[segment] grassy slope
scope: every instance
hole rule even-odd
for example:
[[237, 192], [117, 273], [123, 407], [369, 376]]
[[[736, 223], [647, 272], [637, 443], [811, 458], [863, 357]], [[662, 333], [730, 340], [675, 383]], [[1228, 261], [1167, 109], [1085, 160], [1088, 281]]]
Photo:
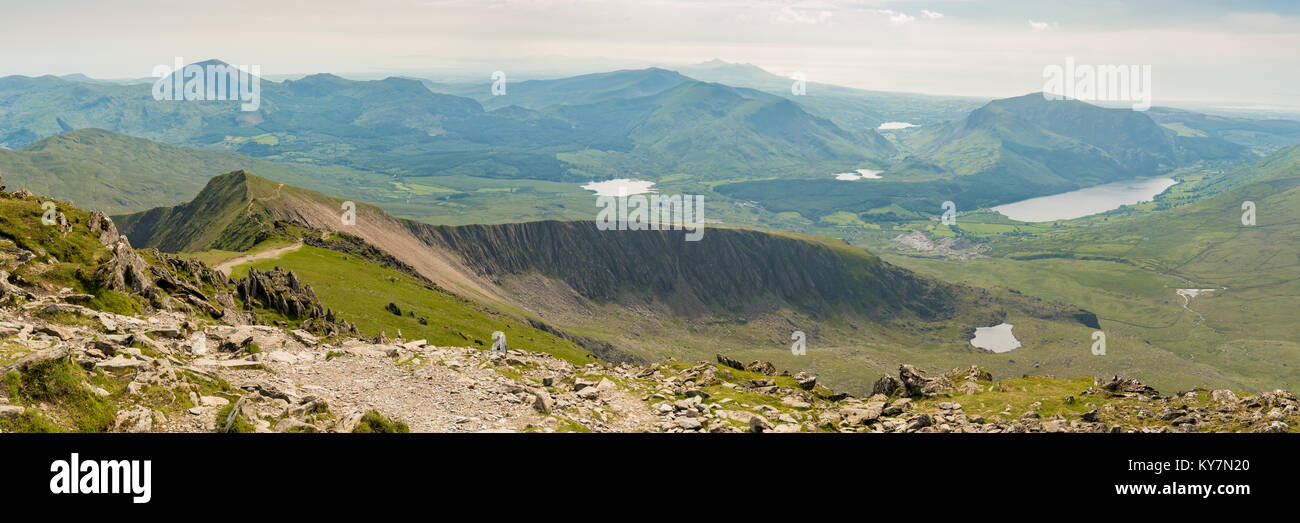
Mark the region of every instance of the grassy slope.
[[[245, 276], [249, 268], [270, 269], [277, 266], [295, 271], [303, 281], [311, 285], [319, 298], [349, 321], [354, 322], [364, 335], [373, 336], [383, 333], [395, 338], [399, 331], [406, 340], [425, 339], [436, 345], [449, 346], [479, 345], [488, 349], [492, 344], [492, 333], [499, 330], [505, 333], [509, 347], [552, 354], [578, 364], [593, 362], [589, 353], [569, 341], [538, 330], [510, 315], [492, 310], [440, 290], [426, 288], [423, 283], [404, 273], [331, 250], [305, 246], [279, 258], [236, 267], [231, 274], [236, 278]], [[390, 301], [398, 306], [404, 315], [397, 316], [384, 309]], [[428, 325], [420, 325], [418, 317], [426, 317]]]
[[[111, 257], [111, 253], [99, 243], [88, 227], [89, 213], [67, 203], [33, 196], [26, 199], [0, 198], [0, 249], [10, 245], [33, 252], [37, 256], [32, 260], [20, 264], [12, 270], [11, 277], [43, 287], [49, 292], [56, 292], [65, 287], [75, 291], [94, 295], [96, 299], [86, 304], [93, 308], [127, 314], [138, 311], [140, 304], [126, 295], [102, 288], [93, 279], [98, 265]], [[72, 229], [65, 235], [56, 227], [42, 224], [43, 202], [56, 202], [57, 211], [64, 214]], [[57, 262], [51, 266], [45, 263], [52, 256]]]

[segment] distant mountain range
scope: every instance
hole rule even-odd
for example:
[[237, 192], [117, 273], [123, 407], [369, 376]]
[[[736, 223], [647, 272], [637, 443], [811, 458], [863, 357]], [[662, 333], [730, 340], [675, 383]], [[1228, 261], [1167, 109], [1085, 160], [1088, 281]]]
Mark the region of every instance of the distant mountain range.
[[549, 80], [531, 80], [508, 84], [508, 97], [492, 96], [490, 83], [452, 84], [425, 83], [432, 90], [476, 99], [490, 109], [513, 104], [533, 108], [542, 108], [562, 104], [568, 105], [649, 95], [692, 80], [738, 87], [794, 100], [812, 114], [830, 120], [844, 129], [863, 132], [876, 130], [882, 123], [898, 121], [921, 125], [935, 125], [961, 116], [989, 100], [980, 98], [952, 97], [864, 90], [806, 81], [804, 95], [793, 95], [794, 79], [774, 74], [752, 64], [738, 64], [714, 60], [694, 65], [617, 71]]
[[[649, 69], [517, 85], [488, 111], [475, 99], [432, 92], [418, 81], [399, 78], [358, 82], [323, 73], [293, 81], [261, 82], [261, 106], [256, 112], [241, 112], [234, 101], [155, 101], [150, 86], [81, 82], [49, 76], [0, 78], [0, 104], [12, 109], [0, 115], [0, 146], [21, 147], [52, 134], [93, 127], [174, 144], [225, 149], [260, 158], [342, 165], [400, 176], [461, 175], [574, 181], [637, 172], [645, 178], [685, 172], [704, 177], [808, 175], [831, 166], [850, 168], [885, 159], [893, 153], [891, 145], [872, 130], [847, 131], [784, 100], [756, 91], [694, 81], [664, 70]], [[702, 163], [684, 144], [706, 144], [736, 154]], [[537, 109], [545, 98], [573, 104]]]
[[1144, 113], [1123, 109], [1107, 109], [1074, 100], [1046, 100], [1037, 92], [1019, 97], [993, 101], [964, 118], [934, 131], [934, 136], [904, 167], [889, 171], [900, 179], [928, 178], [937, 170], [952, 176], [995, 176], [1006, 184], [1074, 188], [1134, 177], [1149, 176], [1197, 161], [1239, 160], [1246, 156], [1246, 148], [1219, 138], [1181, 136], [1161, 126]]

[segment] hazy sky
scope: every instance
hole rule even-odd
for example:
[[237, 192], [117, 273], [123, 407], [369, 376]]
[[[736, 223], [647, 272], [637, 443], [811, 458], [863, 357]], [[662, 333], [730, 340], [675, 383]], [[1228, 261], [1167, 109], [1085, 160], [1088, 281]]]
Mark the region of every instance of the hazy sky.
[[698, 0], [326, 0], [116, 1], [0, 0], [0, 76], [80, 73], [107, 78], [148, 76], [155, 64], [171, 64], [176, 55], [192, 62], [217, 57], [233, 64], [258, 64], [265, 76], [305, 73], [419, 72], [438, 81], [502, 70], [526, 77], [548, 67], [563, 73], [651, 63], [686, 63], [715, 59], [754, 63], [779, 74], [804, 73], [808, 80], [872, 89], [1001, 97], [1041, 90], [1043, 68], [1072, 56], [1078, 64], [1151, 65], [1155, 104], [1191, 100], [1240, 102], [1244, 104], [1300, 106], [1300, 1], [1044, 1]]

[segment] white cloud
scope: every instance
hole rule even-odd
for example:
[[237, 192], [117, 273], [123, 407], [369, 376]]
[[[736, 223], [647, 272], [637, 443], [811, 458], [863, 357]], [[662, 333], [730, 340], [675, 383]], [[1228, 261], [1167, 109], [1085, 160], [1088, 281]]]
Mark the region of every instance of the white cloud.
[[876, 12], [887, 15], [891, 24], [901, 25], [915, 21], [915, 17], [912, 16], [905, 13], [882, 9]]
[[1055, 23], [1045, 22], [1038, 22], [1031, 19], [1028, 22], [1029, 26], [1035, 31], [1044, 31], [1055, 27], [1057, 25]]
[[920, 13], [929, 19], [940, 19], [944, 17], [943, 13], [922, 9]]
[[806, 9], [799, 9], [789, 6], [785, 6], [772, 16], [774, 22], [786, 24], [825, 25], [830, 25], [832, 21], [833, 15], [832, 11], [822, 10], [817, 11]]

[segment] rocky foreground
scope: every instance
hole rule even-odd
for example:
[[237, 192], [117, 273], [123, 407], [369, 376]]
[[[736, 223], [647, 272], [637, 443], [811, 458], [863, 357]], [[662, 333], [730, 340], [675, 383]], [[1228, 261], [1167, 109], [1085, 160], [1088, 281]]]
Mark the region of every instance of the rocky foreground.
[[1197, 390], [1168, 397], [1129, 378], [1071, 381], [1034, 377], [998, 381], [975, 367], [932, 376], [905, 364], [897, 375], [880, 378], [871, 397], [859, 398], [829, 391], [807, 372], [787, 376], [761, 361], [746, 365], [721, 355], [716, 363], [668, 361], [653, 365], [574, 364], [548, 355], [515, 350], [497, 354], [475, 347], [435, 347], [420, 341], [368, 340], [346, 337], [328, 341], [300, 329], [200, 321], [171, 310], [143, 317], [118, 315], [48, 297], [0, 311], [1, 368], [7, 388], [0, 396], [0, 424], [8, 430], [94, 430], [135, 432], [354, 432], [371, 411], [413, 431], [460, 432], [955, 432], [1162, 432], [1229, 431], [1290, 432], [1296, 425], [1300, 404], [1294, 395], [1281, 391], [1241, 397], [1227, 390]]

